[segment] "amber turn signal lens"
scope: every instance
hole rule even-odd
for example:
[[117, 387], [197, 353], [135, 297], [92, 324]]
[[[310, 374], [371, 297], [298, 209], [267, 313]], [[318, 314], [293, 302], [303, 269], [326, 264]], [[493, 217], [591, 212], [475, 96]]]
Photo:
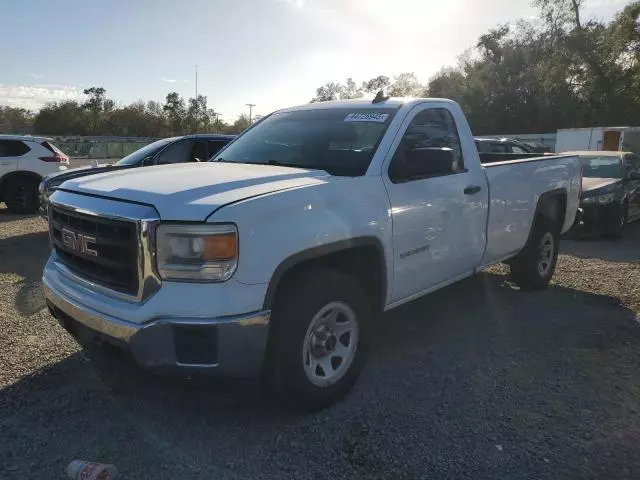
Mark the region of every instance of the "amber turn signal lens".
[[234, 259], [237, 255], [237, 239], [236, 234], [232, 233], [227, 234], [222, 234], [207, 236], [203, 237], [204, 241], [204, 262], [210, 261]]

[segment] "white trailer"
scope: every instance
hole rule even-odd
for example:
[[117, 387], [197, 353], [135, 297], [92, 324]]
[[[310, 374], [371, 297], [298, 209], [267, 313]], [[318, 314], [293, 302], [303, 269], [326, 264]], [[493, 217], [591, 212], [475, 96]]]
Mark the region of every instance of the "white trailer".
[[625, 151], [640, 152], [640, 127], [595, 127], [591, 128], [558, 129], [555, 150], [558, 153], [562, 152], [582, 150], [593, 151]]

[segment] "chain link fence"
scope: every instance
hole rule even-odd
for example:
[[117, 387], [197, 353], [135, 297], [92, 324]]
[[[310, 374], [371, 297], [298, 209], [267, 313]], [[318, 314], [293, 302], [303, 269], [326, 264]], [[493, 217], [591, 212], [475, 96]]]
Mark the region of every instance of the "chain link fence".
[[72, 137], [52, 136], [57, 147], [61, 149], [64, 153], [73, 158], [78, 158], [101, 159], [107, 158], [118, 159], [126, 156], [144, 146], [158, 139], [155, 138], [137, 137], [84, 137], [76, 136]]

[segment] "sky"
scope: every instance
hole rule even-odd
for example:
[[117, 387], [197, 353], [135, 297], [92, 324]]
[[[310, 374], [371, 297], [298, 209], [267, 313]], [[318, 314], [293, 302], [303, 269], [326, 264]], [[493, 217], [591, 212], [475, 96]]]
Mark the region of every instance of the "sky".
[[[195, 96], [195, 66], [198, 65], [198, 93], [208, 96], [208, 105], [228, 121], [248, 111], [247, 103], [255, 103], [254, 113], [265, 114], [282, 107], [308, 102], [321, 84], [351, 77], [358, 83], [381, 74], [389, 76], [412, 71], [424, 82], [444, 66], [454, 65], [459, 55], [475, 44], [479, 36], [498, 24], [536, 17], [536, 11], [527, 0], [120, 0], [2, 0], [2, 26], [0, 34], [0, 104], [38, 110], [45, 102], [84, 98], [82, 89], [100, 85], [121, 106], [137, 100], [163, 101], [168, 92], [176, 91], [186, 98]], [[624, 0], [586, 0], [585, 16], [607, 21], [628, 2]]]

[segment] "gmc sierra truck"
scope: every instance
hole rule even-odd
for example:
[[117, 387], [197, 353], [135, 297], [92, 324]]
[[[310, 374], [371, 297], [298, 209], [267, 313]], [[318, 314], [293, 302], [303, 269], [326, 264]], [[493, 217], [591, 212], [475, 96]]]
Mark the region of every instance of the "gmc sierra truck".
[[66, 329], [81, 339], [96, 339], [129, 349], [138, 365], [151, 369], [181, 369], [186, 372], [207, 371], [236, 376], [260, 373], [270, 388], [302, 407], [316, 410], [335, 402], [350, 390], [364, 367], [372, 328], [381, 313], [471, 275], [496, 262], [508, 262], [514, 282], [524, 290], [546, 287], [555, 271], [560, 234], [572, 227], [578, 206], [581, 181], [580, 164], [576, 156], [547, 156], [482, 164], [466, 119], [456, 102], [440, 99], [391, 99], [380, 94], [372, 101], [359, 100], [309, 104], [277, 111], [251, 127], [208, 162], [106, 173], [67, 180], [50, 197], [49, 222], [52, 253], [44, 270], [43, 283], [49, 310]]

